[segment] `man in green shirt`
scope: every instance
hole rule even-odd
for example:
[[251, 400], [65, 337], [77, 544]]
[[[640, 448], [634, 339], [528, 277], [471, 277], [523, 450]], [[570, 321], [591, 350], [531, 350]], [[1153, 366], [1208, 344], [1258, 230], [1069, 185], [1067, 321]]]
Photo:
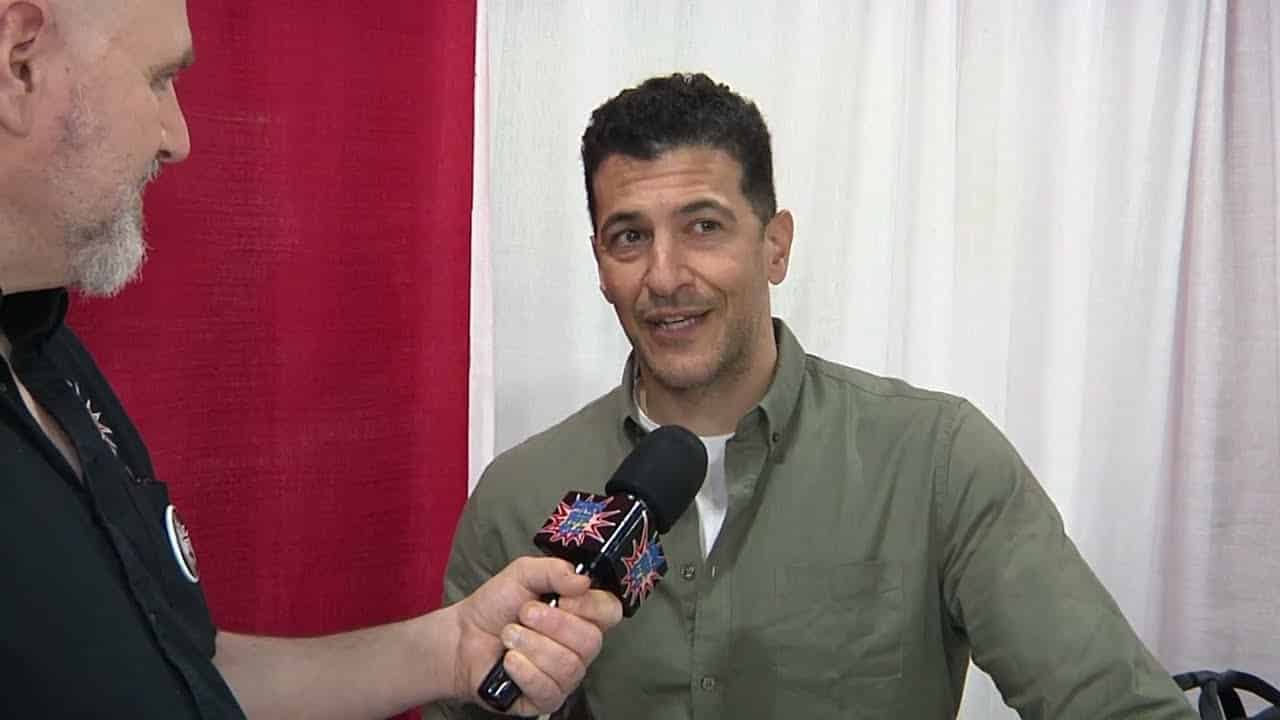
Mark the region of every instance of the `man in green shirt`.
[[[618, 387], [561, 423], [500, 456], [488, 468], [460, 521], [446, 580], [446, 601], [458, 600], [531, 546], [531, 538], [574, 477], [606, 479], [647, 430], [676, 423], [702, 436], [711, 461], [696, 503], [662, 540], [672, 572], [635, 617], [619, 625], [586, 676], [576, 709], [609, 720], [704, 718], [942, 718], [956, 715], [970, 658], [993, 676], [1007, 702], [1026, 718], [1194, 718], [1192, 710], [1069, 540], [1051, 501], [1001, 433], [967, 401], [808, 356], [784, 323], [771, 317], [769, 287], [786, 277], [793, 233], [793, 217], [775, 204], [769, 134], [755, 105], [701, 74], [654, 78], [597, 108], [583, 137], [582, 152], [600, 286], [634, 348]], [[439, 706], [427, 717], [485, 717], [478, 707]]]

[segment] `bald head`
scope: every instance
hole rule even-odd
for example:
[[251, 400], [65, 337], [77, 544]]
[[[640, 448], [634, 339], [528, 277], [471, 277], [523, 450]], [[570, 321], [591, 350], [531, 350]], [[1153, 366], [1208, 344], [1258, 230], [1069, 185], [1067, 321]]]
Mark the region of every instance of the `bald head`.
[[70, 48], [90, 58], [105, 50], [113, 41], [126, 32], [139, 16], [145, 16], [148, 5], [158, 5], [157, 0], [47, 0], [53, 20], [54, 29], [64, 36]]

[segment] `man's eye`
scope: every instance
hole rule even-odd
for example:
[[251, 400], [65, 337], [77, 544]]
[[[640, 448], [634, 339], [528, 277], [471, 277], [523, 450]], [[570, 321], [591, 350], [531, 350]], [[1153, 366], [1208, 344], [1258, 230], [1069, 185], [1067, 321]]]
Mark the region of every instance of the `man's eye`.
[[612, 244], [615, 246], [623, 247], [637, 244], [643, 241], [644, 236], [640, 231], [632, 229], [618, 231], [613, 235]]
[[693, 225], [694, 232], [698, 234], [708, 234], [719, 230], [722, 226], [718, 221], [712, 220], [698, 220]]

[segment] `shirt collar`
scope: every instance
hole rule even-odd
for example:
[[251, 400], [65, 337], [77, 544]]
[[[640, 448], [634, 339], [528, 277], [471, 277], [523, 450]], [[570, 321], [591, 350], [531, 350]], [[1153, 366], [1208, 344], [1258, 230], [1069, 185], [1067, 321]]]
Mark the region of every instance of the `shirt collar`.
[[54, 332], [64, 322], [69, 303], [67, 290], [61, 288], [18, 293], [0, 296], [0, 326], [12, 344], [16, 356], [30, 345], [40, 343]]
[[[806, 355], [798, 340], [782, 320], [773, 317], [774, 335], [778, 350], [777, 361], [774, 376], [763, 398], [738, 424], [737, 434], [747, 433], [756, 423], [764, 421], [766, 438], [771, 450], [783, 442], [797, 405], [803, 381]], [[629, 356], [622, 375], [621, 386], [615, 394], [615, 411], [622, 427], [636, 437], [644, 433], [640, 411], [635, 400], [635, 386], [637, 369], [634, 350]]]

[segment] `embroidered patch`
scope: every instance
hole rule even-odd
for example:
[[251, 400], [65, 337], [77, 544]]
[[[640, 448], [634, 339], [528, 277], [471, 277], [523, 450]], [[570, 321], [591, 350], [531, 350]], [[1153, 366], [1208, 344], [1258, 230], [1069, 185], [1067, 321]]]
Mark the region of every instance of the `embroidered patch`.
[[118, 456], [118, 449], [113, 437], [113, 431], [106, 425], [102, 422], [101, 417], [102, 413], [94, 410], [91, 399], [85, 397], [82, 393], [79, 384], [70, 380], [66, 380], [68, 385], [79, 399], [83, 401], [87, 412], [93, 421], [98, 432], [104, 442], [114, 455]]
[[165, 523], [172, 551], [176, 561], [183, 575], [192, 583], [197, 583], [199, 579], [196, 557], [191, 539], [188, 531], [178, 516], [175, 507], [171, 504], [165, 509]]

